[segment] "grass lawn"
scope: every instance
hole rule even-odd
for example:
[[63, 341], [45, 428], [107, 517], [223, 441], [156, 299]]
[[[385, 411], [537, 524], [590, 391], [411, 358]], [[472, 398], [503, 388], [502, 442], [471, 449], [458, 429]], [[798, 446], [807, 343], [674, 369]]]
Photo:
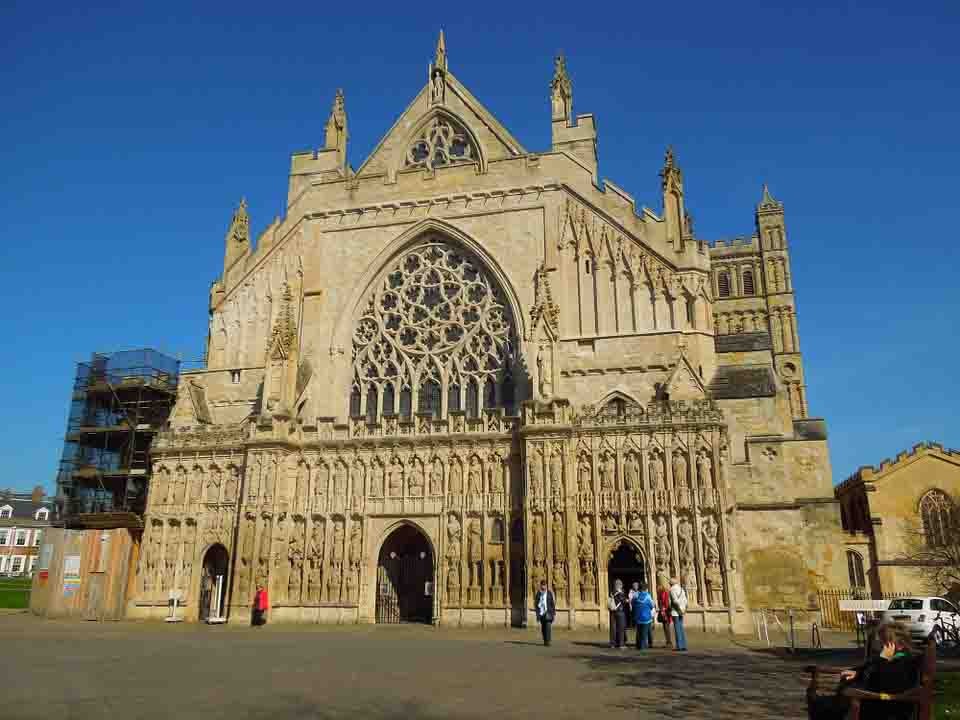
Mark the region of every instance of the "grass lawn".
[[960, 718], [960, 673], [953, 672], [949, 673], [938, 673], [936, 681], [936, 704], [934, 716], [935, 720], [945, 720], [949, 718]]
[[24, 609], [29, 607], [30, 593], [32, 580], [28, 578], [0, 578], [0, 608], [9, 609]]

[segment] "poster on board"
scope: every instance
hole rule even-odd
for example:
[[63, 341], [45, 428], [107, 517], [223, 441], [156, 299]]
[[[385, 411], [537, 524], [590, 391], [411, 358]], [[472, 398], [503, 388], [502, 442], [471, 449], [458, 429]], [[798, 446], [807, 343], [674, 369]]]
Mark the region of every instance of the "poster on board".
[[81, 557], [78, 553], [64, 556], [63, 593], [64, 597], [70, 598], [79, 590], [80, 584], [80, 577]]

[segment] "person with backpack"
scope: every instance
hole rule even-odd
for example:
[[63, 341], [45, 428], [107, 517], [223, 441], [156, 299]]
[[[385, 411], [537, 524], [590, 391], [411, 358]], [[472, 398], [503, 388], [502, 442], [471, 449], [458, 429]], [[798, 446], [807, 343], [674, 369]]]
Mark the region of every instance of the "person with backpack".
[[625, 634], [626, 614], [627, 598], [623, 590], [623, 580], [617, 579], [614, 584], [614, 590], [608, 599], [608, 607], [610, 612], [611, 641], [610, 648], [624, 649], [626, 642]]
[[685, 591], [679, 582], [678, 578], [671, 579], [671, 585], [669, 593], [670, 605], [670, 613], [676, 639], [676, 646], [675, 650], [682, 651], [687, 651], [687, 645], [684, 624], [684, 616], [687, 608], [688, 600]]
[[670, 597], [666, 579], [664, 578], [659, 581], [660, 585], [657, 594], [657, 616], [658, 622], [662, 625], [665, 638], [665, 648], [672, 648], [671, 626]]
[[653, 646], [653, 619], [655, 604], [653, 598], [647, 589], [646, 584], [642, 582], [634, 595], [632, 602], [632, 613], [636, 629], [636, 646], [639, 651]]

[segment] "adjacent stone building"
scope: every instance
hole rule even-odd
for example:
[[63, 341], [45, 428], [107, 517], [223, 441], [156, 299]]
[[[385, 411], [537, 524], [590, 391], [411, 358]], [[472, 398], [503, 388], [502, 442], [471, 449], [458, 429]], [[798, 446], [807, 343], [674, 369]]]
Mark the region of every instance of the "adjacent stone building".
[[960, 493], [960, 452], [945, 448], [937, 443], [921, 443], [891, 459], [884, 460], [878, 467], [863, 466], [836, 488], [836, 497], [840, 500], [843, 526], [848, 533], [847, 552], [849, 585], [864, 587], [876, 597], [896, 593], [925, 593], [935, 590], [927, 587], [924, 571], [917, 570], [914, 543], [921, 542], [937, 545], [948, 541], [948, 534], [956, 516], [956, 503]]
[[639, 207], [625, 191], [599, 176], [595, 117], [573, 114], [573, 87], [562, 57], [557, 57], [549, 94], [552, 146], [530, 152], [452, 75], [442, 35], [426, 83], [357, 171], [347, 164], [348, 123], [343, 92], [336, 92], [323, 149], [292, 155], [286, 217], [276, 219], [252, 245], [245, 203], [239, 204], [227, 234], [223, 272], [211, 287], [207, 369], [183, 374], [171, 428], [153, 442], [154, 471], [131, 616], [162, 617], [171, 590], [184, 592], [188, 618], [204, 618], [221, 602], [244, 620], [256, 583], [270, 587], [273, 621], [510, 624], [529, 616], [535, 585], [546, 577], [556, 590], [560, 623], [595, 627], [607, 623], [605, 599], [611, 579], [680, 577], [691, 599], [690, 621], [709, 627], [750, 626], [750, 607], [809, 607], [819, 586], [844, 583], [843, 545], [823, 421], [808, 416], [783, 205], [763, 189], [752, 238], [712, 244], [695, 235], [678, 160], [669, 149], [662, 169], [662, 211]]

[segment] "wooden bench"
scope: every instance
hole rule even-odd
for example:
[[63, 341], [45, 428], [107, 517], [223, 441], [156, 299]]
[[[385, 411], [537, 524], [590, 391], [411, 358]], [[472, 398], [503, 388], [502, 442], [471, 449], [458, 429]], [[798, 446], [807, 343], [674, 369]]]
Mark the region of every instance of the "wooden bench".
[[915, 705], [915, 720], [931, 720], [934, 703], [934, 685], [936, 669], [936, 644], [932, 634], [927, 640], [922, 658], [919, 659], [920, 667], [917, 684], [905, 692], [893, 694], [870, 692], [851, 686], [842, 686], [839, 677], [840, 673], [848, 668], [843, 668], [820, 666], [809, 666], [804, 669], [812, 676], [807, 691], [808, 700], [823, 695], [839, 693], [844, 696], [850, 698], [850, 706], [846, 720], [860, 720], [860, 708], [863, 701], [903, 702]]

